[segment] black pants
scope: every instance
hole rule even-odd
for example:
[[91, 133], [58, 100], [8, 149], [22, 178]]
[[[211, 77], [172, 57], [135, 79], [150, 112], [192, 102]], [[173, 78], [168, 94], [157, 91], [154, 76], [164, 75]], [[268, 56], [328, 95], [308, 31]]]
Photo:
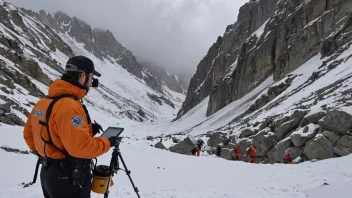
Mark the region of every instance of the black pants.
[[52, 164], [46, 167], [42, 167], [40, 175], [41, 180], [41, 184], [43, 192], [45, 198], [90, 198], [91, 188], [91, 173], [89, 169], [82, 171], [82, 174], [79, 180], [79, 182], [82, 188], [78, 185], [73, 185], [72, 181], [69, 180], [68, 174], [64, 172], [59, 164]]

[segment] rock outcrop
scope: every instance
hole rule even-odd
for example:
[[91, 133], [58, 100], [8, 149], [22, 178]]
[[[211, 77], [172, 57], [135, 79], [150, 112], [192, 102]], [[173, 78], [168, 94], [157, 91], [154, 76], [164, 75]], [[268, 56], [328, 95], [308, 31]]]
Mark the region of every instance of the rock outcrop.
[[188, 90], [186, 99], [178, 114], [179, 118], [202, 101], [205, 97], [210, 96], [207, 113], [210, 116], [233, 101], [239, 99], [254, 89], [272, 74], [274, 80], [279, 80], [319, 53], [324, 57], [332, 54], [351, 41], [352, 19], [350, 12], [352, 8], [352, 2], [348, 0], [338, 0], [334, 1], [320, 0], [303, 1], [299, 0], [284, 1], [268, 0], [259, 0], [246, 3], [241, 9], [236, 23], [227, 27], [223, 36], [218, 38], [216, 42], [210, 48], [207, 54], [199, 64], [196, 73], [191, 80]]
[[[243, 75], [244, 73], [237, 75], [232, 72], [238, 67], [238, 63], [244, 63], [243, 60], [238, 58], [240, 54], [244, 55], [245, 49], [249, 50], [250, 46], [246, 44], [248, 38], [270, 18], [275, 11], [277, 0], [261, 0], [259, 1], [246, 3], [240, 10], [238, 17], [237, 22], [228, 26], [227, 27], [223, 36], [217, 38], [217, 40], [210, 48], [207, 54], [198, 65], [196, 74], [191, 79], [186, 98], [178, 114], [178, 118], [183, 115], [212, 93], [211, 102], [210, 100], [207, 115], [211, 115], [215, 111], [229, 103], [232, 97], [238, 97], [245, 92], [246, 92], [250, 82], [254, 78], [246, 79], [249, 75]], [[263, 64], [269, 59], [267, 57], [271, 55], [271, 51], [269, 50], [268, 54], [265, 54], [261, 57], [257, 57], [258, 62], [260, 59]], [[232, 91], [232, 87], [236, 87], [236, 93]], [[222, 80], [227, 81], [223, 84], [218, 84]], [[259, 75], [255, 75], [260, 79], [264, 78]], [[232, 80], [235, 79], [236, 83]], [[242, 88], [240, 91], [238, 88]]]

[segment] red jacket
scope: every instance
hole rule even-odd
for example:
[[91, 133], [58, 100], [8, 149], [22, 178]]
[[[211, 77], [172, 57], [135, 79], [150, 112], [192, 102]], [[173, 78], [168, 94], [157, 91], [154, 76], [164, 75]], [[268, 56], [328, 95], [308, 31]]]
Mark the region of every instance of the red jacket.
[[239, 146], [235, 146], [234, 149], [235, 156], [239, 156], [240, 154], [240, 147]]
[[254, 148], [250, 148], [247, 150], [247, 154], [251, 157], [255, 157], [256, 155], [256, 150]]
[[286, 162], [292, 162], [292, 158], [290, 154], [289, 154], [285, 156], [284, 159]]

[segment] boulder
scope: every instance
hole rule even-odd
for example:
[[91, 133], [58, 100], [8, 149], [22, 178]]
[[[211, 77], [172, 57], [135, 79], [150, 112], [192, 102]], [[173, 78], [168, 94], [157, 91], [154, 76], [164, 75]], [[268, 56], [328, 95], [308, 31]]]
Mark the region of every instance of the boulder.
[[319, 125], [311, 124], [309, 124], [303, 128], [301, 128], [298, 130], [294, 132], [290, 135], [290, 137], [293, 143], [296, 147], [300, 147], [304, 145], [307, 141], [314, 137], [318, 132], [319, 128]]
[[242, 139], [237, 143], [239, 145], [241, 153], [244, 154], [246, 154], [246, 151], [249, 147], [251, 143], [251, 140], [246, 138]]
[[337, 145], [333, 147], [333, 150], [336, 155], [341, 156], [345, 156], [350, 154], [351, 152], [352, 154], [352, 150], [351, 148], [347, 148], [343, 146], [338, 143], [339, 144], [335, 144]]
[[266, 155], [278, 142], [276, 135], [267, 128], [257, 134], [253, 137], [252, 142], [255, 146], [256, 144], [257, 155], [260, 156], [266, 156]]
[[230, 138], [229, 139], [231, 143], [236, 143], [237, 139], [238, 141], [238, 136], [236, 135], [232, 135], [228, 137]]
[[270, 125], [272, 123], [273, 119], [270, 117], [268, 118], [266, 118], [264, 122], [259, 126], [259, 129], [260, 131], [264, 129]]
[[221, 158], [227, 159], [228, 160], [232, 160], [233, 158], [232, 157], [233, 151], [231, 149], [227, 148], [223, 148], [221, 154]]
[[243, 130], [242, 130], [239, 137], [240, 139], [249, 137], [256, 134], [258, 131], [253, 129], [247, 128]]
[[218, 132], [214, 132], [210, 134], [208, 134], [205, 136], [210, 138], [208, 139], [207, 144], [207, 145], [211, 147], [217, 147], [220, 143], [224, 143], [227, 140], [226, 133]]
[[274, 164], [276, 162], [275, 159], [276, 147], [275, 147], [269, 151], [268, 154], [267, 153], [269, 163]]
[[153, 140], [155, 138], [152, 136], [147, 136], [147, 138], [145, 139], [149, 140]]
[[343, 111], [335, 110], [331, 110], [333, 111], [328, 111], [326, 115], [323, 119], [324, 120], [320, 121], [321, 125], [323, 126], [325, 130], [329, 130], [338, 132], [345, 135], [346, 134], [351, 130], [352, 130], [352, 115], [349, 114]]
[[180, 139], [176, 137], [172, 137], [172, 141], [175, 143], [180, 143], [182, 141]]
[[311, 114], [305, 116], [301, 121], [299, 124], [299, 127], [303, 127], [311, 123], [316, 124], [318, 124], [318, 121], [326, 115], [326, 113], [324, 112], [319, 112]]
[[333, 151], [333, 145], [326, 137], [321, 134], [319, 134], [311, 140], [306, 143], [305, 146], [304, 151], [304, 155], [310, 160], [316, 159], [317, 160], [321, 160], [333, 157], [335, 157], [335, 155]]
[[159, 142], [153, 147], [166, 150], [166, 147], [160, 142]]
[[185, 138], [183, 141], [179, 142], [181, 143], [176, 144], [168, 149], [171, 151], [172, 152], [183, 154], [188, 154], [190, 153], [192, 149], [196, 147], [194, 140], [190, 137]]
[[346, 135], [345, 135], [338, 141], [338, 145], [339, 144], [343, 146], [348, 148], [352, 148], [352, 136]]
[[300, 148], [296, 147], [292, 147], [288, 148], [285, 152], [284, 156], [286, 156], [288, 154], [290, 154], [293, 160], [294, 159], [295, 159], [301, 156], [302, 153]]
[[293, 144], [290, 138], [287, 138], [283, 140], [278, 143], [276, 147], [276, 151], [274, 157], [274, 159], [278, 162], [282, 163], [284, 160], [285, 153], [287, 149], [293, 146]]
[[306, 112], [304, 111], [299, 111], [297, 110], [289, 117], [286, 116], [279, 120], [275, 122], [274, 127], [274, 132], [277, 136], [279, 140], [282, 140], [288, 132], [292, 131], [293, 130], [297, 127], [304, 116], [305, 116]]
[[339, 140], [340, 140], [341, 137], [337, 133], [329, 131], [325, 131], [321, 133], [332, 143], [333, 144], [334, 144]]

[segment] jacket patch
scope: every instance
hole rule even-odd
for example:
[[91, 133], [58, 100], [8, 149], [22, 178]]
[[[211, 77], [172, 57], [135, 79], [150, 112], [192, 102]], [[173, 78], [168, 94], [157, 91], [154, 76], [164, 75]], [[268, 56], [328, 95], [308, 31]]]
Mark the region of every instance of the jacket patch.
[[44, 117], [44, 112], [40, 110], [36, 109], [34, 109], [32, 113], [33, 115], [37, 117], [42, 118]]
[[76, 127], [82, 127], [83, 123], [83, 120], [81, 116], [76, 115], [72, 117], [71, 120], [71, 124]]

